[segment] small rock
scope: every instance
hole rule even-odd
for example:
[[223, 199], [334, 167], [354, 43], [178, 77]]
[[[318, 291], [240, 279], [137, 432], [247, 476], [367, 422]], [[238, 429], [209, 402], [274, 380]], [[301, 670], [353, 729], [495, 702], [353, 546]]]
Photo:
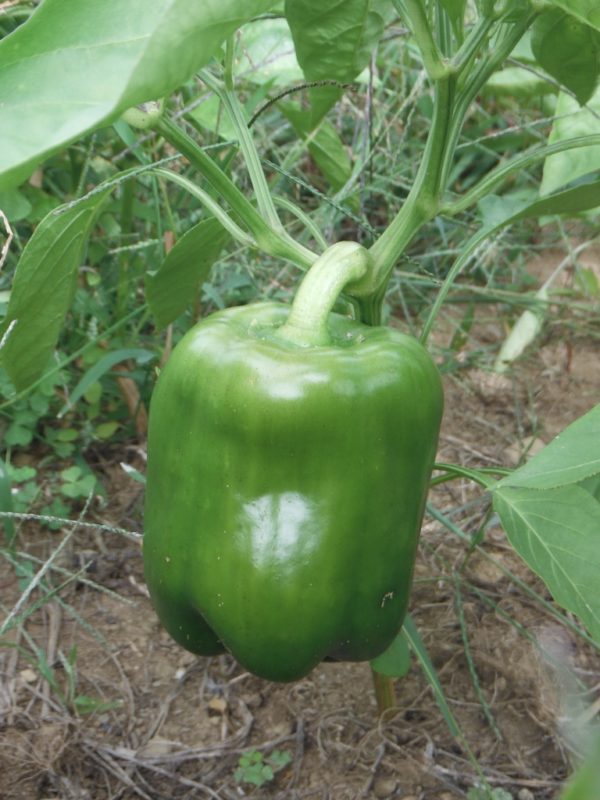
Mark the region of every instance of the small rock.
[[398, 785], [398, 781], [396, 779], [389, 777], [382, 777], [375, 780], [373, 787], [373, 792], [377, 798], [388, 798], [393, 795]]
[[517, 799], [520, 800], [535, 800], [533, 793], [527, 788], [523, 788], [518, 792]]

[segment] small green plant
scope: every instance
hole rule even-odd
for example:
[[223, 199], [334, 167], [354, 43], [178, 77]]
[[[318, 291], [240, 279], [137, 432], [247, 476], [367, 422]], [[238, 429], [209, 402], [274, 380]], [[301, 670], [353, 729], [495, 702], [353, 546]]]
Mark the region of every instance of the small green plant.
[[290, 763], [292, 759], [291, 754], [287, 751], [274, 750], [266, 759], [262, 752], [255, 750], [246, 753], [241, 756], [239, 760], [239, 764], [234, 774], [235, 780], [239, 783], [245, 783], [260, 787], [273, 780], [277, 772]]

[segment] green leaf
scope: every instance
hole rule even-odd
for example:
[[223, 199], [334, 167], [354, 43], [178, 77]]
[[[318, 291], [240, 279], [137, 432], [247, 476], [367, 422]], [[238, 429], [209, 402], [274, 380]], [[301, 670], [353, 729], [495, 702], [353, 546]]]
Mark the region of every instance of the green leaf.
[[71, 482], [75, 482], [81, 477], [82, 471], [80, 467], [75, 465], [64, 469], [60, 472], [60, 476], [63, 481]]
[[600, 403], [570, 425], [542, 450], [525, 464], [500, 482], [497, 487], [520, 487], [540, 489], [549, 489], [579, 482], [600, 473]]
[[600, 473], [589, 477], [577, 483], [579, 486], [590, 493], [596, 500], [600, 502]]
[[207, 279], [211, 269], [229, 238], [229, 234], [215, 218], [209, 218], [200, 222], [185, 233], [169, 252], [159, 269], [146, 277], [146, 294], [147, 300], [158, 327], [162, 328], [175, 320], [190, 305], [202, 283]]
[[600, 30], [600, 7], [597, 0], [548, 0], [551, 4], [565, 11], [574, 16], [582, 22], [597, 29], [595, 30]]
[[[577, 101], [564, 92], [559, 93], [555, 113], [556, 117], [548, 140], [549, 144], [564, 141], [576, 137], [600, 134], [600, 88], [598, 88], [585, 108], [580, 108]], [[600, 145], [596, 145], [560, 152], [547, 157], [544, 163], [542, 182], [540, 188], [540, 195], [544, 196], [585, 175], [595, 168], [600, 170]]]
[[63, 321], [74, 295], [77, 273], [88, 234], [99, 208], [110, 190], [106, 188], [77, 203], [68, 205], [49, 213], [38, 226], [26, 246], [18, 263], [3, 329], [4, 341], [0, 356], [10, 378], [18, 390], [28, 387], [43, 372], [55, 348]]
[[0, 142], [0, 172], [3, 186], [13, 185], [26, 177], [38, 162], [66, 144], [112, 120], [129, 107], [170, 94], [210, 60], [224, 40], [245, 22], [273, 6], [275, 0], [221, 0], [214, 2], [199, 0], [115, 0], [45, 0], [25, 23], [0, 42], [0, 104], [3, 120]]
[[80, 398], [105, 374], [117, 364], [129, 360], [133, 360], [141, 364], [146, 363], [155, 357], [155, 354], [149, 350], [138, 348], [126, 348], [110, 352], [103, 357], [90, 368], [86, 372], [70, 395], [67, 402], [59, 412], [57, 417], [62, 417], [69, 410], [74, 407]]
[[542, 12], [532, 25], [531, 44], [533, 52], [539, 64], [562, 85], [574, 93], [581, 105], [587, 102], [594, 93], [600, 73], [600, 32], [564, 10], [555, 8]]
[[32, 205], [19, 191], [12, 189], [13, 190], [0, 191], [0, 207], [10, 222], [16, 222], [26, 218], [30, 213], [32, 209]]
[[598, 589], [598, 577], [600, 573], [600, 503], [578, 485], [561, 486], [544, 490], [503, 485], [493, 492], [494, 508], [499, 515], [508, 538], [515, 549], [535, 573], [541, 577], [558, 603], [578, 616], [596, 641], [600, 644], [600, 593]]
[[[378, 0], [319, 0], [286, 0], [285, 12], [291, 31], [298, 61], [308, 82], [334, 80], [344, 83], [354, 80], [368, 64], [373, 50], [383, 31], [384, 21], [382, 14], [383, 3]], [[311, 89], [312, 120], [310, 127], [314, 127], [342, 94], [338, 87], [323, 86]]]
[[16, 422], [9, 426], [4, 436], [4, 441], [6, 445], [10, 447], [15, 446], [26, 446], [31, 443], [33, 437], [33, 433], [31, 429], [23, 426]]
[[290, 753], [286, 750], [282, 751], [278, 750], [274, 750], [268, 757], [268, 761], [271, 765], [273, 767], [278, 770], [281, 769], [287, 765], [292, 762], [292, 757]]
[[300, 83], [304, 77], [297, 61], [289, 25], [285, 18], [265, 18], [243, 27], [240, 45], [236, 53], [237, 60], [236, 71], [244, 75], [244, 79], [260, 86], [266, 85], [275, 87], [288, 88], [295, 83]]
[[322, 120], [315, 129], [311, 128], [312, 121], [299, 106], [286, 103], [279, 106], [283, 114], [288, 118], [297, 134], [305, 140], [308, 151], [324, 176], [330, 184], [334, 191], [341, 189], [350, 178], [352, 171], [352, 163], [349, 155], [334, 126], [327, 120]]
[[381, 674], [390, 677], [403, 677], [408, 673], [410, 666], [410, 649], [406, 638], [400, 633], [393, 641], [386, 651], [370, 662], [372, 669]]
[[102, 440], [109, 439], [116, 431], [119, 427], [119, 423], [116, 421], [110, 421], [99, 424], [94, 430], [94, 436]]
[[499, 196], [491, 195], [483, 199], [480, 204], [482, 210], [493, 223], [477, 234], [471, 241], [482, 241], [498, 230], [521, 219], [535, 218], [555, 214], [573, 215], [600, 206], [600, 179], [572, 187], [533, 201], [521, 199], [515, 195]]

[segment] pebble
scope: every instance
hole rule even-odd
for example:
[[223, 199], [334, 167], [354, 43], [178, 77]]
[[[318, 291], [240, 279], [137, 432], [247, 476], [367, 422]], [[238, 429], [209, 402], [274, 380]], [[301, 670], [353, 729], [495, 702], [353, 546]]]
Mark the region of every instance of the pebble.
[[376, 779], [373, 786], [373, 792], [377, 798], [390, 798], [394, 793], [398, 785], [398, 781], [396, 779], [389, 777], [382, 777]]
[[527, 788], [523, 788], [518, 791], [517, 800], [535, 800], [533, 793]]

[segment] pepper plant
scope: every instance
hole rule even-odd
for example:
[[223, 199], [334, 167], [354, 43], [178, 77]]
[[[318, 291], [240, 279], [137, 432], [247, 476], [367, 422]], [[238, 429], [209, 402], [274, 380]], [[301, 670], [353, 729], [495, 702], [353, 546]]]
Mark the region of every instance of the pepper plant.
[[[395, 652], [408, 598], [411, 571], [441, 413], [438, 379], [425, 347], [451, 285], [487, 239], [516, 220], [586, 212], [600, 205], [599, 163], [589, 163], [534, 198], [506, 201], [501, 192], [519, 172], [562, 154], [597, 153], [599, 130], [565, 138], [560, 132], [489, 169], [465, 191], [459, 192], [453, 177], [462, 128], [474, 102], [517, 47], [530, 46], [538, 77], [581, 106], [594, 99], [600, 71], [600, 12], [594, 0], [332, 0], [108, 1], [48, 0], [0, 43], [0, 188], [10, 192], [42, 162], [67, 144], [108, 125], [162, 137], [177, 155], [119, 173], [49, 215], [39, 225], [20, 258], [2, 330], [0, 357], [15, 387], [23, 393], [43, 377], [70, 304], [86, 239], [104, 203], [115, 189], [149, 174], [173, 183], [202, 203], [207, 216], [188, 230], [146, 282], [146, 298], [160, 328], [180, 316], [223, 249], [232, 242], [308, 271], [291, 307], [263, 305], [221, 314], [200, 324], [180, 343], [160, 381], [152, 408], [147, 516], [146, 574], [159, 613], [174, 637], [193, 650], [214, 653], [227, 646], [254, 672], [276, 679], [297, 679], [323, 657], [372, 658], [382, 673], [394, 673], [385, 652]], [[310, 103], [303, 109], [281, 97], [280, 109], [299, 136], [314, 144], [345, 87], [365, 70], [392, 20], [405, 27], [397, 45], [419, 54], [434, 108], [426, 146], [413, 183], [388, 225], [365, 244], [328, 241], [305, 209], [277, 196], [236, 91], [237, 30], [269, 13], [287, 21]], [[490, 490], [512, 543], [566, 608], [577, 613], [596, 642], [600, 642], [600, 602], [598, 594], [600, 507], [597, 493], [599, 406], [525, 468], [496, 482], [503, 471], [466, 470], [457, 465], [438, 465], [438, 481], [466, 475]], [[382, 306], [393, 271], [419, 232], [437, 217], [452, 219], [477, 206], [487, 208], [486, 222], [465, 242], [428, 312], [417, 343], [382, 328]], [[171, 110], [170, 95], [194, 76], [218, 98], [245, 164], [253, 191], [248, 197], [231, 178], [227, 162], [206, 149]], [[281, 222], [280, 205], [297, 219], [304, 231], [294, 238]], [[409, 618], [401, 635], [421, 654], [419, 637]], [[185, 157], [198, 177], [194, 182], [172, 166], [176, 158]], [[569, 538], [570, 557], [564, 558], [564, 540], [575, 517], [579, 536]], [[337, 448], [329, 457], [321, 451], [318, 431]], [[353, 569], [357, 562], [369, 564], [366, 578]], [[332, 312], [338, 299], [352, 318]], [[551, 521], [538, 514], [552, 504]], [[357, 478], [350, 484], [343, 463]]]

